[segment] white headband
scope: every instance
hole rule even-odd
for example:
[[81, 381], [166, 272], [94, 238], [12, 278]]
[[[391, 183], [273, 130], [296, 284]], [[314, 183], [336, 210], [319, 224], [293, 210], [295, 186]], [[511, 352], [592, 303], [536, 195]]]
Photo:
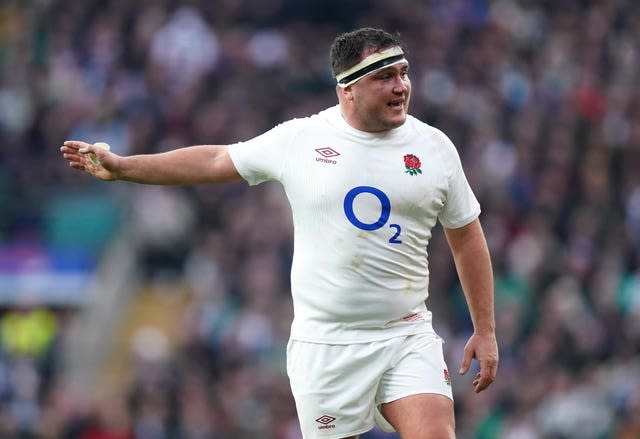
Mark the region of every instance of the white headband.
[[335, 76], [339, 87], [344, 88], [358, 81], [368, 74], [401, 62], [406, 62], [403, 51], [399, 46], [395, 46], [388, 49], [373, 53], [354, 66], [347, 70]]

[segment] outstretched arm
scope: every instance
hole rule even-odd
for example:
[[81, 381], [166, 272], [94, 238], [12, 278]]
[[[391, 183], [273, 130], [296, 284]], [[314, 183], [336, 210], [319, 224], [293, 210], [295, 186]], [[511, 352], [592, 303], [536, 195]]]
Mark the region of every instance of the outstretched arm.
[[477, 219], [464, 227], [453, 229], [445, 229], [445, 234], [453, 255], [454, 261], [469, 309], [474, 329], [474, 332], [466, 344], [460, 374], [467, 373], [473, 358], [480, 362], [480, 371], [473, 382], [476, 392], [486, 389], [495, 379], [498, 366], [498, 348], [495, 333], [494, 300], [494, 288], [492, 268], [488, 248], [479, 220]]
[[[102, 180], [122, 180], [147, 184], [170, 185], [182, 185], [204, 183], [213, 183], [234, 182], [242, 180], [231, 159], [226, 145], [203, 145], [186, 147], [162, 153], [145, 155], [138, 155], [123, 157], [94, 145], [79, 141], [65, 141], [60, 150], [64, 157], [72, 168], [87, 172]], [[90, 152], [97, 157], [97, 164], [91, 161], [89, 157]]]

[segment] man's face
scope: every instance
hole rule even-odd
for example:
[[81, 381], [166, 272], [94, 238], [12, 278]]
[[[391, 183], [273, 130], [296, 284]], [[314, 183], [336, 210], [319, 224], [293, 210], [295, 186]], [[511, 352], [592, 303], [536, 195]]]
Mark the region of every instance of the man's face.
[[[377, 132], [384, 131], [401, 126], [406, 119], [411, 90], [411, 83], [408, 76], [408, 62], [404, 61], [369, 74], [345, 89], [348, 95], [348, 103], [351, 107], [349, 112], [352, 116], [351, 123], [358, 129], [369, 132]], [[371, 53], [365, 53], [366, 57]]]

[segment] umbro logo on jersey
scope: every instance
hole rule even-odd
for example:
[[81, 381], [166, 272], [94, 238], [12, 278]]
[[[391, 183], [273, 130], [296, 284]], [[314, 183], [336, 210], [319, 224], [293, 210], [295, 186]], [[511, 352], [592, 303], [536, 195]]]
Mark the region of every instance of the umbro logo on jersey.
[[329, 147], [321, 147], [314, 150], [322, 157], [316, 157], [316, 161], [333, 164], [337, 164], [337, 160], [331, 159], [340, 155], [340, 153]]
[[319, 424], [318, 429], [330, 429], [335, 428], [335, 426], [332, 422], [336, 420], [336, 418], [328, 415], [322, 415], [322, 416], [316, 419], [315, 421]]

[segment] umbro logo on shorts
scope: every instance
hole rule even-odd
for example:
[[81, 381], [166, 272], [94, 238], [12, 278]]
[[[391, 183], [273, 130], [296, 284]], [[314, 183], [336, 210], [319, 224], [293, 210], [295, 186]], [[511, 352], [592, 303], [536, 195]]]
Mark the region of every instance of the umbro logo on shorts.
[[316, 157], [316, 161], [332, 164], [337, 164], [338, 161], [331, 159], [340, 155], [340, 153], [329, 147], [321, 147], [314, 150], [322, 157]]
[[335, 425], [331, 423], [337, 418], [327, 415], [322, 415], [322, 416], [316, 419], [315, 421], [319, 424], [318, 429], [328, 429], [335, 428]]

